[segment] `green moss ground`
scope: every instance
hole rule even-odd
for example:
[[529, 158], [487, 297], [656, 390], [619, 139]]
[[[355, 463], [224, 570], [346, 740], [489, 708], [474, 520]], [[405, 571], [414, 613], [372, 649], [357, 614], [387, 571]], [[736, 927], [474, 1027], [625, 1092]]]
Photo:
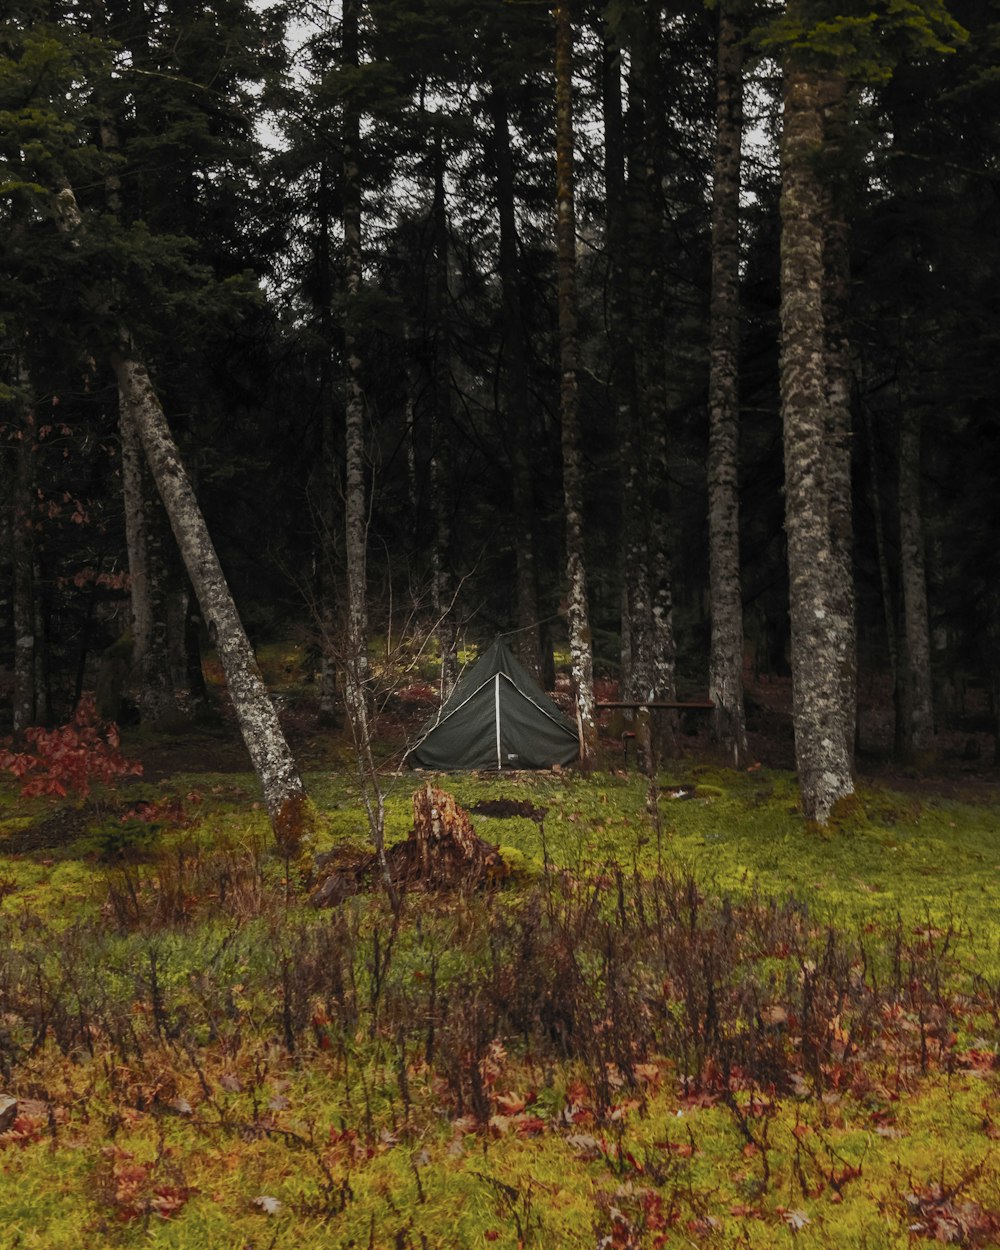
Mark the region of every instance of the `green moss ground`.
[[[128, 787], [128, 801], [182, 797], [185, 823], [154, 830], [135, 862], [148, 875], [183, 854], [191, 865], [222, 855], [256, 865], [257, 888], [273, 901], [234, 920], [195, 896], [184, 923], [120, 929], [107, 900], [118, 865], [100, 858], [102, 833], [118, 818], [118, 798], [96, 804], [82, 833], [67, 814], [68, 838], [7, 855], [3, 844], [54, 813], [0, 785], [0, 909], [9, 959], [53, 945], [38, 974], [54, 976], [76, 925], [106, 926], [102, 947], [81, 963], [109, 1001], [130, 1005], [139, 1044], [127, 1058], [109, 1034], [94, 1033], [90, 1048], [63, 1052], [50, 1036], [19, 1050], [3, 1040], [20, 1026], [0, 1013], [3, 1088], [37, 1103], [0, 1142], [0, 1223], [4, 1245], [54, 1250], [146, 1246], [207, 1250], [320, 1247], [697, 1246], [867, 1250], [1000, 1243], [1000, 1086], [991, 1060], [1000, 1039], [987, 997], [968, 1009], [955, 1048], [981, 1052], [981, 1060], [949, 1066], [936, 1051], [923, 1070], [906, 1048], [873, 1054], [863, 1082], [773, 1096], [746, 1121], [764, 1149], [751, 1146], [733, 1111], [717, 1098], [687, 1099], [675, 1066], [653, 1055], [637, 1088], [620, 1087], [614, 1108], [598, 1114], [579, 1068], [532, 1056], [511, 1039], [492, 1076], [489, 1125], [462, 1115], [415, 1040], [405, 1052], [407, 1106], [401, 1094], [398, 1041], [360, 1017], [356, 1032], [329, 1044], [321, 1029], [291, 1055], [274, 1023], [282, 985], [267, 983], [264, 959], [335, 922], [303, 908], [283, 883], [284, 865], [266, 850], [268, 830], [249, 775], [198, 773]], [[692, 767], [661, 777], [659, 840], [646, 813], [646, 782], [615, 774], [437, 778], [468, 808], [485, 799], [526, 799], [548, 809], [544, 820], [475, 818], [480, 835], [512, 849], [526, 882], [553, 868], [583, 882], [617, 864], [630, 872], [693, 873], [705, 894], [802, 899], [815, 923], [873, 943], [894, 930], [949, 951], [940, 966], [959, 992], [1000, 979], [1000, 806], [870, 790], [825, 834], [807, 826], [798, 813], [794, 777], [765, 771], [737, 774]], [[517, 883], [487, 903], [427, 899], [411, 912], [393, 963], [394, 993], [435, 975], [458, 979], [478, 907], [515, 905]], [[306, 778], [321, 819], [319, 850], [367, 838], [356, 785], [349, 775], [324, 770]], [[428, 777], [389, 778], [387, 836], [404, 837], [411, 823], [411, 791]], [[388, 928], [384, 909], [360, 898], [342, 908], [341, 921], [367, 940]], [[154, 951], [169, 1019], [160, 1033], [143, 989]], [[229, 1004], [213, 1028], [198, 1024], [213, 993]], [[358, 994], [371, 990], [370, 946], [364, 946]]]

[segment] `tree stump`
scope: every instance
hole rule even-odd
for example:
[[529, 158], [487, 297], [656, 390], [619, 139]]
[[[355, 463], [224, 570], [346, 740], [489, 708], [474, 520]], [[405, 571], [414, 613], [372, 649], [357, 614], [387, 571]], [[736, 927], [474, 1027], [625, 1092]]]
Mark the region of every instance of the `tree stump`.
[[[427, 783], [413, 794], [414, 824], [407, 840], [387, 849], [385, 858], [392, 886], [405, 889], [415, 886], [439, 889], [473, 889], [499, 882], [510, 873], [497, 847], [477, 837], [467, 812], [456, 803], [454, 796]], [[374, 886], [381, 876], [377, 855], [370, 853], [358, 860], [356, 852], [348, 848], [334, 851], [322, 861], [329, 870], [313, 892], [311, 902], [316, 906], [331, 906]]]
[[479, 838], [475, 833], [468, 813], [458, 805], [452, 795], [427, 783], [413, 794], [414, 826], [407, 843], [402, 844], [410, 854], [409, 876], [424, 882], [440, 885], [477, 885], [486, 880], [505, 875], [505, 868], [497, 848]]

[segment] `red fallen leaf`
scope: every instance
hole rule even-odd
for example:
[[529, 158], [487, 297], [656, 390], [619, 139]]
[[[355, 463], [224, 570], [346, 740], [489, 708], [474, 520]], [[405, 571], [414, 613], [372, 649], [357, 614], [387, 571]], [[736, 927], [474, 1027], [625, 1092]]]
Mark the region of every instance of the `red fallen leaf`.
[[742, 1152], [745, 1158], [751, 1158], [755, 1156], [759, 1153], [758, 1147], [753, 1142], [749, 1142], [744, 1145]]
[[730, 1215], [737, 1217], [762, 1218], [762, 1214], [760, 1209], [743, 1204], [736, 1204], [730, 1207]]
[[691, 1157], [694, 1153], [694, 1147], [688, 1142], [663, 1141], [655, 1143], [658, 1148], [663, 1149], [675, 1154], [679, 1157], [686, 1158]]
[[491, 1229], [486, 1231], [484, 1234], [485, 1239], [490, 1242], [493, 1242], [498, 1240], [500, 1236], [500, 1231]]
[[512, 1124], [519, 1136], [535, 1136], [545, 1131], [547, 1122], [536, 1116], [519, 1115], [512, 1118]]

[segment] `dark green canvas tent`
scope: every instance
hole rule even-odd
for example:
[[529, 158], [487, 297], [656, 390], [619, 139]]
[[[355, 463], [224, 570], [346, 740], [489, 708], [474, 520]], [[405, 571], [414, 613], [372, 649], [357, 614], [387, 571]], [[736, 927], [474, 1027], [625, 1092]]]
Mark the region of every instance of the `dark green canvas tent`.
[[435, 718], [424, 729], [422, 739], [407, 757], [412, 766], [445, 771], [489, 769], [528, 769], [570, 764], [578, 757], [578, 735], [557, 706], [513, 656], [505, 640], [497, 639], [474, 665], [465, 672]]

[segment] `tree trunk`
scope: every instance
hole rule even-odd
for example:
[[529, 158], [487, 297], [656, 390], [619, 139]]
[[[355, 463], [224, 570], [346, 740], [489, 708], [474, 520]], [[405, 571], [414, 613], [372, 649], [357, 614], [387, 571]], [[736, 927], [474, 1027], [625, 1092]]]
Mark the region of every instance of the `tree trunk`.
[[434, 193], [432, 210], [433, 266], [429, 295], [430, 301], [429, 317], [433, 359], [432, 385], [433, 399], [432, 455], [430, 464], [431, 498], [435, 529], [432, 551], [432, 596], [441, 663], [440, 691], [442, 703], [450, 696], [458, 677], [458, 653], [451, 551], [451, 510], [454, 491], [450, 472], [451, 408], [451, 360], [448, 307], [449, 291], [448, 269], [449, 257], [448, 229], [445, 197], [443, 136], [439, 125], [435, 138]]
[[[656, 699], [675, 699], [675, 642], [673, 630], [673, 594], [670, 552], [670, 525], [667, 369], [667, 324], [664, 277], [665, 239], [662, 224], [662, 170], [665, 146], [661, 115], [660, 76], [662, 49], [662, 16], [658, 6], [646, 6], [643, 25], [631, 47], [627, 135], [629, 159], [628, 198], [631, 320], [635, 343], [636, 403], [635, 444], [641, 460], [642, 538], [645, 548], [642, 615], [632, 625], [640, 624], [644, 634], [642, 667], [650, 669], [649, 693]], [[657, 716], [658, 744], [668, 754], [677, 753], [677, 715], [668, 713]], [[640, 658], [633, 635], [633, 655]]]
[[581, 740], [581, 760], [585, 763], [594, 757], [597, 741], [593, 685], [593, 661], [584, 554], [582, 498], [583, 481], [579, 426], [578, 361], [576, 294], [576, 243], [574, 177], [574, 140], [572, 98], [573, 36], [569, 0], [559, 0], [555, 7], [556, 151], [556, 224], [560, 361], [560, 404], [567, 563], [567, 609], [572, 670]]
[[[360, 114], [349, 92], [343, 104], [343, 143], [342, 206], [345, 258], [345, 308], [344, 341], [346, 398], [345, 409], [345, 547], [347, 576], [345, 684], [348, 709], [356, 736], [363, 742], [369, 741], [368, 706], [367, 501], [365, 458], [365, 404], [360, 349], [362, 262], [361, 218], [362, 204], [359, 163], [360, 139]], [[342, 59], [346, 72], [357, 72], [359, 64], [359, 0], [344, 0], [342, 24]]]
[[925, 554], [920, 492], [920, 415], [915, 405], [904, 394], [900, 412], [899, 457], [899, 489], [900, 560], [904, 622], [903, 651], [904, 720], [902, 741], [905, 754], [909, 758], [925, 755], [933, 749], [933, 717], [930, 638]]
[[535, 548], [533, 486], [529, 453], [531, 400], [528, 383], [527, 343], [521, 305], [513, 159], [510, 145], [508, 101], [503, 87], [495, 80], [491, 85], [489, 98], [495, 171], [495, 182], [499, 230], [499, 268], [504, 348], [503, 361], [504, 395], [512, 478], [513, 532], [515, 551], [515, 594], [517, 629], [514, 649], [521, 664], [538, 680], [542, 675]]
[[823, 143], [823, 86], [814, 75], [792, 68], [785, 74], [781, 209], [781, 396], [784, 433], [786, 510], [792, 638], [793, 707], [798, 773], [805, 816], [824, 824], [838, 799], [853, 792], [852, 764], [841, 682], [849, 642], [835, 609], [839, 566], [831, 539], [826, 354], [824, 327], [824, 236], [828, 202], [815, 161]]
[[137, 431], [212, 638], [218, 650], [235, 713], [262, 789], [265, 802], [279, 845], [294, 849], [307, 831], [308, 816], [305, 792], [223, 573], [192, 488], [144, 363], [124, 346], [110, 355], [126, 410]]
[[319, 228], [317, 244], [317, 294], [320, 328], [319, 359], [319, 382], [321, 411], [319, 456], [315, 471], [317, 502], [318, 555], [316, 574], [317, 613], [319, 630], [319, 721], [324, 727], [338, 724], [337, 651], [337, 592], [336, 541], [339, 482], [336, 453], [336, 419], [334, 394], [332, 277], [333, 263], [330, 238], [332, 193], [327, 158], [324, 154], [319, 170]]
[[712, 253], [709, 363], [709, 410], [708, 501], [711, 625], [709, 695], [715, 705], [712, 719], [714, 740], [737, 768], [748, 758], [743, 693], [743, 614], [740, 567], [739, 511], [739, 434], [740, 412], [739, 371], [740, 313], [739, 285], [740, 165], [743, 116], [742, 51], [730, 0], [722, 0], [719, 9], [715, 148], [712, 213]]
[[826, 79], [824, 134], [828, 169], [839, 169], [839, 173], [828, 172], [829, 205], [825, 228], [824, 255], [825, 271], [824, 306], [827, 388], [827, 478], [829, 486], [829, 521], [834, 564], [831, 604], [843, 642], [840, 681], [849, 757], [853, 759], [857, 716], [857, 655], [854, 574], [854, 537], [852, 495], [852, 404], [854, 385], [849, 328], [850, 298], [850, 232], [847, 220], [845, 150], [849, 123], [847, 82], [842, 76]]

